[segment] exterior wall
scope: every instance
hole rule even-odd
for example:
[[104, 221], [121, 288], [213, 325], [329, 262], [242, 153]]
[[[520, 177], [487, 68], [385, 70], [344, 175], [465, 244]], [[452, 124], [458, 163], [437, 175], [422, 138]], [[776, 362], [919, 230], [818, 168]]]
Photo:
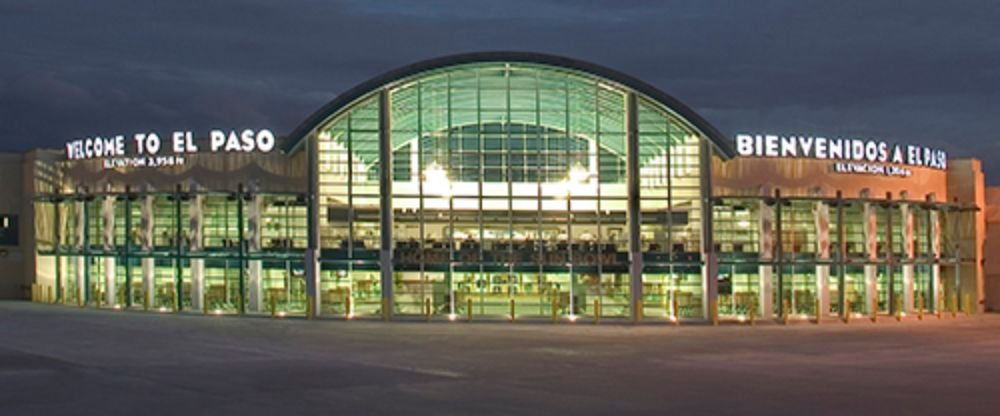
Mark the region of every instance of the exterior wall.
[[1000, 251], [1000, 187], [987, 187], [984, 192], [985, 198], [985, 210], [986, 236], [983, 249], [984, 255], [984, 287], [985, 307], [986, 311], [995, 312], [1000, 310], [1000, 259], [997, 255]]
[[275, 151], [271, 153], [207, 153], [186, 155], [184, 164], [178, 166], [104, 169], [101, 160], [91, 160], [55, 163], [50, 169], [57, 171], [63, 193], [72, 193], [78, 183], [86, 186], [88, 192], [104, 192], [109, 186], [120, 193], [128, 185], [134, 191], [145, 189], [151, 192], [173, 192], [178, 184], [186, 188], [191, 184], [196, 184], [200, 189], [216, 191], [235, 191], [239, 185], [265, 192], [301, 193], [306, 192], [306, 156], [304, 151], [289, 155]]
[[738, 157], [728, 161], [715, 159], [712, 166], [714, 194], [718, 196], [757, 196], [762, 187], [781, 190], [782, 195], [789, 197], [835, 197], [840, 190], [845, 198], [857, 198], [865, 189], [873, 199], [880, 199], [890, 191], [896, 200], [902, 192], [907, 191], [911, 200], [924, 201], [927, 194], [934, 194], [936, 201], [948, 201], [948, 172], [931, 168], [911, 167], [912, 177], [893, 177], [874, 175], [836, 173], [831, 171], [832, 161], [807, 159], [780, 158]]
[[[964, 159], [951, 162], [948, 171], [948, 194], [952, 202], [964, 208], [954, 224], [957, 239], [951, 243], [957, 246], [961, 259], [960, 270], [953, 270], [957, 275], [947, 275], [946, 278], [954, 278], [958, 283], [959, 301], [963, 303], [966, 295], [971, 296], [976, 305], [976, 310], [980, 312], [984, 311], [985, 302], [983, 298], [984, 288], [983, 252], [986, 235], [986, 208], [984, 178], [981, 162], [975, 159]], [[965, 304], [961, 303], [959, 309], [963, 309]]]
[[24, 297], [25, 274], [26, 264], [30, 264], [33, 259], [29, 237], [32, 233], [32, 224], [30, 216], [25, 214], [30, 213], [29, 199], [22, 198], [23, 193], [22, 168], [23, 155], [19, 154], [9, 154], [0, 154], [0, 183], [0, 195], [4, 196], [0, 201], [0, 215], [13, 215], [17, 217], [19, 232], [19, 246], [0, 245], [0, 278], [0, 299], [15, 299]]
[[[922, 305], [926, 309], [965, 310], [981, 299], [982, 290], [982, 243], [985, 233], [984, 214], [976, 210], [984, 206], [982, 168], [977, 160], [952, 160], [947, 171], [911, 167], [912, 176], [904, 177], [832, 173], [832, 162], [822, 160], [741, 157], [729, 161], [713, 160], [713, 192], [717, 222], [714, 233], [723, 266], [719, 277], [733, 299], [733, 311], [755, 286], [770, 292], [754, 294], [766, 315], [770, 307], [779, 315], [787, 303], [793, 314], [816, 314], [814, 303], [825, 313], [845, 313], [843, 307], [849, 299], [850, 311], [866, 313], [881, 311], [910, 313]], [[774, 238], [760, 239], [774, 242], [774, 252], [756, 251], [751, 243], [757, 233], [765, 237], [764, 230], [753, 229], [756, 223], [773, 224]], [[749, 211], [750, 218], [739, 219], [738, 213]], [[769, 205], [768, 217], [765, 221], [763, 208]], [[739, 290], [735, 282], [747, 280]], [[755, 278], [751, 270], [760, 268]]]

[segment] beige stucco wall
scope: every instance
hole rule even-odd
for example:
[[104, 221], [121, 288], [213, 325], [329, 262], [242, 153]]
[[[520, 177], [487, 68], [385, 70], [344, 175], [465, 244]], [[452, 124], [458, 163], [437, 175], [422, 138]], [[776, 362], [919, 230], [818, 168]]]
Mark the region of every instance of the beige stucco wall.
[[88, 192], [105, 192], [109, 187], [116, 192], [122, 192], [127, 185], [136, 193], [145, 189], [156, 192], [173, 192], [179, 183], [186, 191], [189, 184], [196, 183], [202, 190], [219, 191], [235, 191], [240, 184], [248, 188], [252, 186], [262, 192], [290, 192], [301, 193], [307, 190], [307, 165], [306, 152], [301, 151], [291, 155], [276, 151], [267, 154], [255, 153], [206, 153], [186, 155], [184, 164], [176, 166], [104, 169], [101, 160], [89, 160], [70, 162], [56, 162], [44, 167], [53, 170], [61, 180], [63, 193], [71, 192], [77, 184], [88, 186]]
[[1000, 311], [1000, 187], [989, 187], [984, 190], [986, 207], [984, 215], [986, 223], [986, 235], [984, 247], [984, 289], [986, 301], [986, 309], [990, 311]]
[[962, 216], [963, 223], [958, 224], [960, 240], [958, 244], [963, 260], [969, 259], [972, 263], [964, 263], [958, 276], [952, 276], [953, 271], [945, 269], [942, 274], [945, 279], [957, 277], [960, 283], [960, 291], [964, 294], [973, 294], [977, 310], [981, 312], [985, 309], [984, 288], [984, 244], [986, 237], [986, 206], [984, 176], [980, 160], [975, 159], [950, 160], [947, 179], [949, 200], [964, 207], [974, 207], [968, 216]]
[[902, 192], [908, 192], [906, 199], [923, 201], [928, 194], [933, 194], [936, 201], [947, 201], [947, 171], [921, 167], [910, 167], [912, 175], [908, 177], [893, 177], [868, 174], [856, 174], [838, 173], [831, 171], [834, 161], [796, 158], [738, 157], [728, 161], [713, 157], [713, 194], [717, 196], [760, 196], [762, 187], [770, 188], [763, 191], [770, 195], [776, 189], [780, 189], [782, 196], [811, 196], [834, 197], [839, 189], [845, 198], [858, 198], [862, 190], [867, 190], [872, 198], [884, 198], [887, 192], [891, 192], [893, 199], [899, 199]]

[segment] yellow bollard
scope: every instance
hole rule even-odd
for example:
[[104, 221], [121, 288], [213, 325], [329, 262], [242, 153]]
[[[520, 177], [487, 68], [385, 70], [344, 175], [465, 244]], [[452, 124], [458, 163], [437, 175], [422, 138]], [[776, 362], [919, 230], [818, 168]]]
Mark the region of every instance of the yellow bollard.
[[786, 298], [782, 303], [783, 308], [782, 309], [782, 315], [783, 323], [784, 325], [788, 325], [790, 316], [790, 304], [789, 302]]
[[510, 322], [514, 322], [516, 318], [515, 300], [516, 299], [512, 298], [509, 300], [510, 318]]
[[384, 321], [389, 321], [390, 305], [390, 303], [388, 299], [383, 299], [382, 302], [382, 316]]
[[353, 316], [352, 311], [353, 306], [352, 303], [352, 299], [350, 290], [349, 289], [347, 297], [345, 299], [345, 320], [351, 320]]
[[918, 320], [923, 320], [924, 312], [924, 302], [925, 302], [923, 293], [920, 293], [918, 298], [917, 301], [917, 309], [918, 307], [917, 316]]
[[46, 289], [47, 297], [47, 302], [45, 302], [50, 304], [55, 303], [54, 291], [54, 287], [50, 286], [47, 286], [47, 291]]
[[308, 303], [306, 308], [307, 316], [307, 320], [313, 320], [317, 318], [316, 299], [315, 295], [309, 294], [306, 298]]
[[964, 309], [965, 315], [966, 317], [970, 316], [972, 307], [971, 296], [967, 294], [965, 295], [964, 296]]
[[467, 298], [467, 305], [466, 309], [467, 313], [467, 322], [471, 322], [473, 318], [473, 300], [471, 296]]
[[671, 303], [672, 304], [671, 309], [672, 307], [671, 315], [674, 326], [679, 326], [680, 322], [679, 311], [679, 305], [678, 300], [676, 296], [674, 296]]
[[559, 299], [555, 296], [552, 297], [551, 306], [551, 316], [552, 322], [553, 324], [557, 322], [558, 316]]
[[594, 323], [595, 325], [599, 324], [601, 317], [601, 306], [600, 299], [594, 299], [593, 303]]
[[956, 318], [957, 316], [957, 303], [958, 301], [957, 294], [952, 294], [951, 299], [951, 312], [952, 318]]
[[844, 299], [844, 323], [847, 324], [851, 323], [851, 299], [850, 299], [846, 297]]
[[96, 283], [94, 287], [93, 291], [95, 299], [95, 304], [97, 309], [101, 309], [102, 299], [101, 293], [99, 287]]
[[902, 318], [903, 311], [902, 310], [902, 300], [898, 295], [895, 299], [895, 318], [897, 322], [901, 322]]
[[819, 298], [817, 297], [815, 301], [815, 322], [817, 325], [821, 324], [823, 312], [821, 309], [821, 303]]
[[30, 295], [31, 302], [37, 302], [37, 284], [33, 283], [31, 286], [31, 290]]
[[748, 318], [750, 327], [755, 325], [755, 319], [757, 311], [756, 298], [752, 297], [750, 299], [750, 303], [748, 307]]
[[64, 286], [63, 288], [62, 286], [61, 303], [64, 305], [68, 304], [68, 289]]
[[[269, 303], [270, 313], [272, 318], [276, 318], [277, 316], [277, 309], [276, 311], [277, 306], [276, 297], [275, 297], [273, 292], [272, 292], [270, 297], [269, 298]], [[307, 309], [309, 309], [311, 305], [307, 305]]]
[[430, 322], [431, 321], [432, 311], [432, 302], [430, 298], [425, 298], [424, 307], [425, 314], [425, 318], [426, 322]]
[[845, 296], [844, 299], [844, 304], [842, 309], [843, 321], [845, 324], [849, 324], [850, 322], [852, 312], [851, 307], [850, 299]]

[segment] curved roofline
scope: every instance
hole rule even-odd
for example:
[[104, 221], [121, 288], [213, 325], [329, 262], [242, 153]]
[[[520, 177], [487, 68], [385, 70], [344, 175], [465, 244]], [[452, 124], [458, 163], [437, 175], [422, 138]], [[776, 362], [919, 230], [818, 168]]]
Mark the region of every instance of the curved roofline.
[[424, 60], [386, 72], [359, 84], [339, 95], [312, 114], [301, 123], [286, 137], [282, 147], [286, 152], [294, 151], [299, 145], [315, 128], [344, 107], [367, 94], [387, 84], [425, 72], [459, 65], [486, 62], [519, 62], [546, 65], [579, 71], [610, 80], [632, 89], [663, 105], [676, 113], [692, 125], [714, 144], [724, 158], [733, 158], [736, 153], [731, 142], [709, 122], [676, 98], [645, 82], [616, 70], [588, 62], [555, 55], [530, 52], [491, 51], [455, 54]]

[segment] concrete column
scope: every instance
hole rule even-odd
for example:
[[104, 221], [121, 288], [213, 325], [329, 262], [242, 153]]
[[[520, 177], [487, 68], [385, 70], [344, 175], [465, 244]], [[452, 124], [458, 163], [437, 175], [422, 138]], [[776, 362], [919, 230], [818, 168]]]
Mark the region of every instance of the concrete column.
[[759, 276], [759, 291], [758, 308], [762, 318], [769, 318], [773, 316], [773, 295], [774, 291], [773, 282], [773, 267], [770, 263], [774, 258], [774, 206], [769, 204], [764, 200], [758, 201], [759, 211], [759, 251], [760, 255]]
[[821, 263], [816, 265], [815, 275], [816, 281], [816, 292], [819, 302], [820, 316], [825, 316], [829, 314], [830, 308], [829, 286], [830, 274], [830, 267], [829, 263], [831, 256], [830, 221], [829, 203], [822, 201], [817, 201], [814, 212], [816, 232], [816, 258]]
[[[75, 201], [76, 224], [75, 235], [75, 246], [78, 251], [82, 252], [86, 250], [86, 220], [87, 222], [86, 210], [84, 201]], [[75, 256], [76, 270], [77, 295], [80, 303], [86, 302], [87, 287], [86, 266], [86, 258], [83, 254]]]
[[931, 231], [931, 241], [934, 263], [932, 266], [932, 277], [931, 281], [933, 301], [933, 310], [936, 312], [944, 308], [942, 283], [941, 278], [941, 268], [940, 263], [942, 250], [941, 243], [941, 236], [940, 213], [937, 209], [929, 211]]
[[903, 224], [903, 254], [904, 258], [902, 262], [902, 279], [903, 313], [912, 313], [914, 309], [914, 292], [915, 266], [913, 262], [915, 257], [915, 243], [916, 237], [914, 233], [914, 220], [911, 203], [902, 203], [900, 207]]
[[711, 173], [712, 151], [712, 146], [706, 138], [702, 137], [699, 141], [699, 168], [701, 203], [701, 232], [703, 264], [702, 272], [703, 292], [703, 310], [705, 319], [714, 320], [718, 315], [718, 260], [713, 237], [713, 203]]
[[[189, 200], [189, 231], [190, 239], [189, 250], [192, 254], [197, 255], [203, 250], [203, 224], [204, 196], [198, 193], [196, 186], [191, 186], [191, 196]], [[190, 262], [191, 284], [190, 293], [192, 309], [197, 310], [203, 310], [205, 307], [205, 282], [204, 278], [205, 262], [204, 258], [191, 258]]]
[[877, 253], [877, 215], [876, 208], [869, 202], [865, 202], [863, 206], [865, 222], [864, 234], [866, 243], [866, 251], [869, 263], [864, 266], [864, 270], [866, 287], [866, 305], [869, 313], [877, 313], [878, 305], [877, 266]]
[[[248, 218], [247, 221], [247, 249], [250, 254], [259, 253], [261, 246], [262, 214], [262, 198], [256, 190], [252, 190], [252, 199], [248, 202], [247, 209]], [[263, 311], [263, 305], [262, 262], [258, 259], [253, 259], [248, 261], [247, 289], [248, 307], [250, 312], [259, 312]]]
[[144, 254], [141, 259], [142, 290], [144, 298], [148, 297], [150, 304], [152, 308], [155, 294], [155, 262], [150, 253], [154, 250], [154, 234], [153, 230], [154, 218], [154, 197], [148, 193], [143, 196], [140, 207], [141, 216], [139, 229], [141, 244], [140, 250]]
[[[115, 250], [114, 231], [114, 219], [115, 197], [108, 195], [103, 197], [101, 206], [102, 226], [102, 239], [104, 250], [108, 252]], [[105, 297], [104, 301], [106, 305], [112, 306], [116, 304], [116, 259], [111, 256], [104, 257], [105, 277]]]
[[[322, 310], [322, 300], [320, 294], [320, 261], [319, 199], [318, 138], [316, 134], [312, 134], [307, 139], [306, 145], [308, 162], [307, 167], [307, 185], [308, 189], [307, 196], [307, 247], [304, 253], [304, 269], [308, 307], [312, 313], [312, 317], [318, 317]], [[351, 166], [348, 166], [348, 179], [351, 175]], [[348, 158], [352, 157], [348, 153]]]
[[640, 206], [639, 147], [637, 107], [637, 100], [634, 93], [629, 93], [626, 102], [626, 163], [627, 221], [628, 239], [631, 304], [630, 308], [633, 321], [637, 321], [640, 317], [639, 311], [642, 306], [642, 283], [643, 261], [640, 235], [641, 213]]

